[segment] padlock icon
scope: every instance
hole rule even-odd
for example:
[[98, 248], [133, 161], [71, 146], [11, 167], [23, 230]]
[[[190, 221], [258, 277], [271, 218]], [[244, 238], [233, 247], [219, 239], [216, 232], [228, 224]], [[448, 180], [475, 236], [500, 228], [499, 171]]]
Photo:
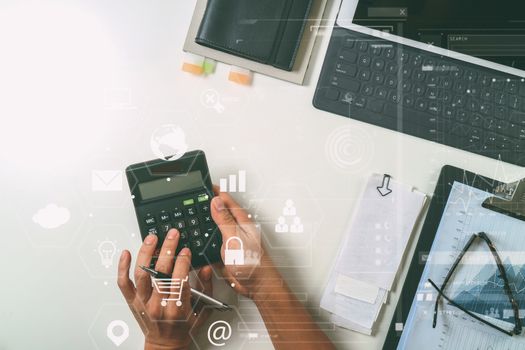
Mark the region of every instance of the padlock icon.
[[[226, 242], [225, 247], [226, 245], [225, 252], [225, 259], [224, 264], [227, 265], [244, 265], [244, 251], [243, 242], [239, 237], [233, 236], [235, 237], [230, 237]], [[240, 249], [230, 249], [230, 245], [229, 244], [231, 240], [237, 240], [240, 244]]]

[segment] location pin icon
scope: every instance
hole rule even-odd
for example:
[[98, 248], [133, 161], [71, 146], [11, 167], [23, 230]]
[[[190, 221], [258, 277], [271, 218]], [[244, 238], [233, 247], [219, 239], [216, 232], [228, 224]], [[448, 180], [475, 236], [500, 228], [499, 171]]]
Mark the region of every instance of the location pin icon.
[[[129, 336], [129, 328], [127, 324], [123, 321], [121, 320], [114, 320], [108, 325], [107, 330], [107, 335], [108, 337], [117, 347], [121, 345]], [[115, 330], [117, 329], [120, 328], [120, 331], [115, 334]]]

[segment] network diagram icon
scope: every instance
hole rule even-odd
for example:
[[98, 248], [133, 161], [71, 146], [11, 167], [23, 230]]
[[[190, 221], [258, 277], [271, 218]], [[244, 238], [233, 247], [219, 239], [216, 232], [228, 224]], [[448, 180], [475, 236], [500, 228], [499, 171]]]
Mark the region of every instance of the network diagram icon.
[[[300, 233], [304, 232], [304, 226], [301, 219], [297, 214], [297, 209], [293, 200], [287, 199], [284, 206], [282, 210], [282, 215], [278, 217], [277, 222], [275, 225], [275, 233]], [[291, 218], [291, 222], [288, 224], [288, 218]]]

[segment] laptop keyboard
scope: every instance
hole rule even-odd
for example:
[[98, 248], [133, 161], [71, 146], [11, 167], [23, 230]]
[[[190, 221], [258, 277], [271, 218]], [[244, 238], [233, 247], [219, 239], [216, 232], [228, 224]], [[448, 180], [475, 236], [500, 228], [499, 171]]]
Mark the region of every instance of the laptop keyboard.
[[519, 77], [479, 66], [355, 32], [335, 26], [325, 60], [314, 99], [314, 105], [320, 109], [468, 151], [522, 166], [525, 166], [525, 81]]

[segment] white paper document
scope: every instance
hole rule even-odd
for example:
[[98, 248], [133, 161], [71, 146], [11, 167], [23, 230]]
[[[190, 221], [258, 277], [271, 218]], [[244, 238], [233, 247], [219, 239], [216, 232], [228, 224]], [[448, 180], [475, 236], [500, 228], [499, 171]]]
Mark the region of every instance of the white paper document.
[[364, 328], [371, 329], [386, 298], [386, 291], [380, 289], [373, 303], [369, 303], [340, 294], [335, 292], [336, 274], [332, 273], [330, 280], [329, 280], [321, 301], [321, 308], [345, 319], [353, 322]]
[[353, 279], [345, 275], [341, 274], [337, 274], [335, 288], [335, 292], [343, 295], [363, 301], [369, 303], [374, 303], [379, 293], [380, 288], [358, 280]]
[[[418, 284], [418, 288], [412, 303], [399, 344], [397, 349], [415, 350], [466, 349], [525, 350], [525, 334], [509, 336], [478, 321], [446, 302], [440, 303], [436, 327], [433, 327], [433, 316], [437, 291], [427, 282], [430, 278], [440, 286], [453, 263], [473, 234], [483, 232], [490, 238], [505, 266], [514, 298], [520, 307], [519, 311], [521, 322], [525, 321], [524, 317], [525, 293], [523, 272], [525, 268], [524, 254], [525, 250], [525, 221], [501, 214], [483, 207], [482, 203], [493, 194], [457, 181], [453, 184], [435, 236], [427, 262]], [[486, 320], [508, 330], [514, 327], [513, 311], [504, 290], [500, 275], [490, 250], [480, 242], [476, 242], [469, 248], [470, 260], [463, 258], [446, 289], [447, 295], [457, 303]]]
[[377, 187], [382, 185], [384, 175], [373, 174], [369, 180], [348, 232], [348, 239], [344, 245], [340, 258], [336, 265], [336, 271], [349, 277], [386, 290], [390, 290], [397, 272], [408, 241], [425, 201], [426, 197], [423, 193], [414, 190], [409, 186], [390, 180], [389, 189], [393, 192], [383, 197]]
[[336, 325], [367, 334], [371, 334], [373, 326], [380, 313], [382, 306], [388, 299], [388, 293], [391, 289], [403, 257], [409, 239], [426, 201], [426, 196], [410, 187], [394, 181], [387, 175], [373, 174], [369, 179], [344, 238], [333, 268], [329, 275], [328, 282], [321, 300], [321, 307], [331, 313], [331, 319]]

